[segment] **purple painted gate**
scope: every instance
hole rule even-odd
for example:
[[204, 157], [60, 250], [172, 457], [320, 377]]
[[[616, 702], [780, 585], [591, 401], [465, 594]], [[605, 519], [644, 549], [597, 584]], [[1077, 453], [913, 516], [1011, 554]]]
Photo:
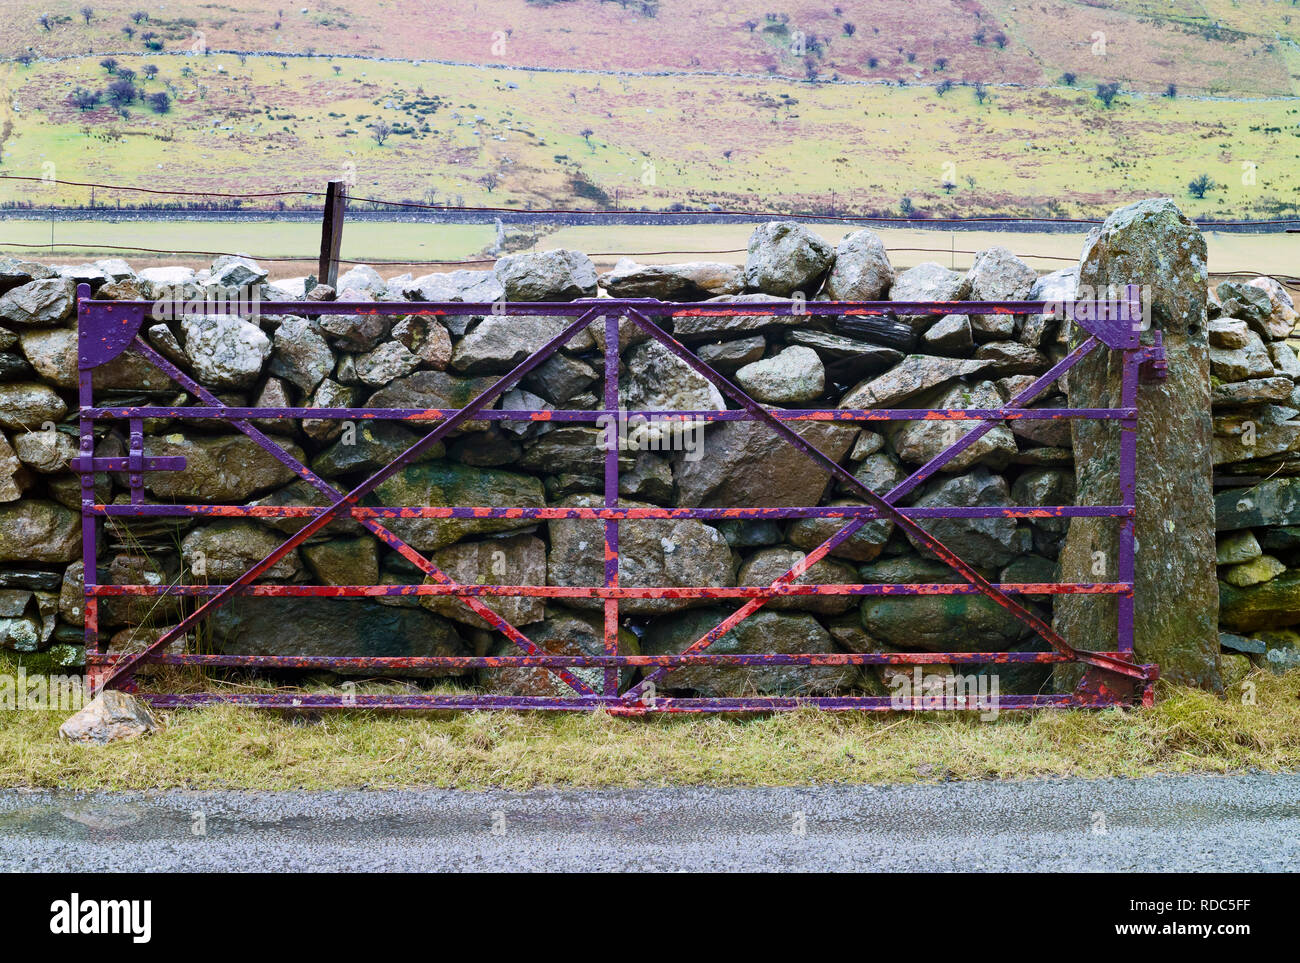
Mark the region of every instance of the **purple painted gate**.
[[[95, 301], [84, 284], [78, 288], [80, 453], [73, 466], [81, 475], [85, 578], [86, 659], [93, 688], [136, 689], [135, 672], [146, 663], [210, 666], [363, 671], [537, 667], [551, 672], [573, 691], [564, 697], [424, 694], [139, 693], [156, 706], [171, 707], [223, 702], [267, 707], [606, 710], [617, 715], [656, 712], [751, 712], [812, 706], [833, 710], [963, 708], [924, 697], [851, 696], [675, 698], [655, 694], [662, 677], [676, 667], [799, 666], [1081, 664], [1084, 678], [1073, 693], [1000, 696], [998, 709], [1150, 703], [1157, 666], [1135, 663], [1133, 652], [1136, 433], [1139, 372], [1163, 377], [1163, 351], [1139, 344], [1141, 310], [1136, 287], [1114, 302], [860, 302], [668, 303], [651, 300], [592, 299], [563, 303], [509, 303], [509, 314], [573, 318], [563, 331], [461, 409], [265, 408], [227, 406], [139, 336], [153, 301]], [[363, 506], [360, 499], [468, 420], [597, 422], [640, 418], [694, 423], [730, 420], [760, 421], [864, 502], [866, 506], [693, 508], [619, 507], [619, 445], [606, 445], [603, 507], [435, 506]], [[661, 323], [678, 317], [792, 316], [872, 319], [886, 332], [897, 315], [958, 314], [1041, 314], [1061, 311], [1088, 334], [1076, 348], [1002, 407], [993, 409], [765, 409], [672, 337]], [[521, 650], [508, 656], [348, 657], [170, 653], [167, 648], [235, 596], [371, 597], [453, 595]], [[1040, 652], [710, 654], [709, 646], [774, 597], [790, 595], [930, 595], [982, 593], [1019, 619], [1050, 647]], [[1111, 419], [1119, 424], [1120, 505], [1050, 507], [898, 507], [897, 502], [1004, 419]], [[762, 587], [635, 587], [620, 585], [619, 522], [640, 519], [790, 519], [811, 517], [842, 519], [843, 527], [782, 576]], [[393, 518], [601, 520], [604, 528], [604, 583], [587, 587], [459, 584], [385, 526]], [[98, 585], [96, 562], [97, 524], [113, 517], [302, 518], [304, 527], [234, 581], [223, 585]], [[144, 419], [177, 417], [219, 419], [247, 435], [326, 498], [329, 507], [145, 503], [145, 473], [184, 469], [184, 458], [149, 457], [144, 450]], [[1067, 518], [1116, 517], [1120, 527], [1117, 582], [992, 584], [923, 528], [926, 518]], [[890, 491], [880, 496], [792, 430], [792, 421], [865, 422], [920, 419], [981, 422]], [[301, 418], [434, 423], [424, 438], [349, 492], [336, 489], [254, 425], [256, 420]], [[278, 561], [336, 518], [352, 518], [422, 571], [428, 581], [418, 585], [283, 585], [258, 582]], [[808, 569], [874, 518], [887, 518], [962, 576], [956, 584], [795, 584]], [[634, 324], [715, 385], [737, 407], [723, 410], [621, 411], [619, 407], [620, 319]], [[604, 408], [591, 410], [506, 410], [490, 408], [498, 398], [594, 321], [604, 324]], [[743, 602], [735, 612], [677, 655], [626, 655], [619, 652], [620, 599], [729, 598]], [[548, 654], [481, 600], [499, 596], [602, 599], [605, 651], [601, 656]], [[108, 654], [99, 647], [98, 600], [117, 596], [186, 596], [206, 599], [194, 611], [136, 654]], [[1067, 593], [1115, 595], [1118, 604], [1116, 652], [1074, 649], [1016, 596]], [[147, 405], [96, 407], [93, 372], [130, 347], [198, 401], [182, 408]], [[1112, 350], [1122, 366], [1122, 404], [1108, 409], [1031, 409], [1025, 407], [1088, 353]], [[260, 311], [276, 315], [487, 315], [504, 307], [488, 303], [293, 302], [262, 302]], [[130, 441], [126, 457], [95, 457], [96, 422], [127, 423]], [[103, 471], [128, 473], [130, 504], [96, 504], [94, 478]], [[603, 682], [591, 686], [570, 669], [603, 669]], [[626, 668], [642, 671], [640, 679], [620, 692], [619, 673]]]

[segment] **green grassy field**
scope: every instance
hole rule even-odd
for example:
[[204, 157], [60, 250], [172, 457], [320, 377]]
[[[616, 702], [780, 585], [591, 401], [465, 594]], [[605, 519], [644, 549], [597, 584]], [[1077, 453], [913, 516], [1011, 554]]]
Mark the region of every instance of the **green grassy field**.
[[[134, 102], [122, 114], [107, 106], [82, 112], [65, 100], [76, 87], [99, 88], [109, 79], [94, 57], [0, 67], [9, 97], [2, 159], [4, 174], [206, 191], [320, 191], [329, 178], [350, 179], [356, 196], [518, 207], [580, 206], [664, 209], [675, 203], [747, 208], [967, 214], [991, 211], [1052, 216], [1097, 215], [1142, 196], [1173, 195], [1190, 214], [1220, 217], [1294, 215], [1300, 186], [1300, 100], [1232, 101], [1123, 95], [1108, 109], [1085, 90], [993, 88], [981, 106], [970, 88], [956, 87], [940, 97], [932, 87], [862, 87], [691, 77], [615, 77], [347, 60], [278, 60], [215, 55], [201, 58], [141, 57], [130, 60], [138, 74], [151, 62], [160, 73], [142, 86], [148, 94], [174, 90], [173, 105], [165, 115]], [[0, 180], [0, 200], [45, 205], [86, 205], [90, 190]], [[100, 192], [97, 203], [166, 201], [164, 197]], [[1203, 199], [1192, 198], [1186, 184], [1202, 172], [1216, 183]], [[394, 129], [381, 146], [371, 132], [381, 121]], [[317, 199], [289, 197], [287, 204], [320, 204]]]
[[[209, 222], [183, 221], [108, 222], [103, 220], [57, 221], [53, 224], [54, 250], [50, 250], [51, 222], [5, 219], [0, 212], [0, 255], [26, 256], [48, 263], [67, 263], [119, 256], [138, 268], [160, 263], [208, 266], [214, 257], [206, 252], [248, 253], [259, 259], [275, 279], [314, 270], [320, 243], [320, 222], [269, 221]], [[342, 257], [379, 265], [383, 274], [397, 274], [409, 269], [401, 263], [382, 268], [384, 261], [445, 261], [477, 258], [496, 236], [491, 225], [445, 225], [348, 221], [343, 237]], [[439, 268], [411, 266], [411, 270], [421, 274]], [[149, 251], [177, 252], [157, 254]]]
[[[259, 259], [274, 280], [315, 272], [320, 228], [316, 222], [55, 221], [56, 248], [50, 250], [50, 222], [7, 219], [0, 213], [0, 252], [53, 264], [74, 263], [106, 257], [122, 257], [138, 269], [157, 264], [183, 264], [198, 268], [209, 265], [211, 254], [156, 254], [116, 247], [177, 251], [246, 252]], [[600, 269], [608, 269], [624, 254], [652, 264], [704, 259], [743, 264], [751, 224], [703, 224], [650, 226], [527, 227], [537, 233], [536, 249], [570, 248], [590, 253]], [[484, 253], [496, 235], [492, 227], [480, 225], [444, 225], [347, 221], [343, 237], [343, 257], [375, 265], [383, 276], [455, 269], [455, 265], [405, 263], [428, 261], [467, 261], [470, 268], [489, 268], [492, 259]], [[896, 269], [934, 260], [959, 270], [969, 267], [975, 252], [998, 244], [1009, 248], [1042, 273], [1078, 262], [1084, 232], [1055, 234], [905, 229], [879, 229]], [[1212, 273], [1250, 272], [1294, 277], [1300, 264], [1300, 236], [1206, 233]], [[856, 228], [850, 223], [809, 223], [831, 244]]]

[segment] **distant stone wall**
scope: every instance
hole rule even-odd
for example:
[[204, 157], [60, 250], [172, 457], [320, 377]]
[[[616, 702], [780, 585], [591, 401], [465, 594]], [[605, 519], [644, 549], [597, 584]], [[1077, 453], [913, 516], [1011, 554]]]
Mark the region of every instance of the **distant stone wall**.
[[[79, 480], [67, 467], [77, 450], [75, 284], [86, 281], [101, 299], [234, 298], [255, 289], [263, 300], [334, 299], [336, 292], [304, 278], [268, 283], [266, 271], [246, 258], [221, 257], [207, 271], [155, 267], [137, 272], [120, 260], [55, 269], [3, 258], [0, 269], [0, 645], [71, 667], [83, 660]], [[563, 329], [567, 319], [504, 314], [481, 317], [296, 317], [205, 314], [145, 323], [147, 340], [229, 404], [458, 408]], [[1272, 480], [1224, 491], [1218, 501], [1225, 642], [1265, 665], [1300, 645], [1300, 367], [1291, 335], [1296, 315], [1284, 288], [1262, 278], [1221, 284], [1210, 296], [1216, 473]], [[601, 294], [671, 300], [809, 298], [923, 300], [1070, 299], [1076, 291], [1076, 268], [1041, 276], [1004, 248], [982, 251], [964, 274], [930, 262], [896, 274], [880, 239], [863, 229], [831, 247], [802, 225], [775, 221], [754, 230], [746, 264], [619, 265], [600, 278], [586, 255], [571, 250], [510, 255], [490, 270], [385, 279], [366, 266], [340, 276], [337, 297], [346, 300], [564, 301]], [[1068, 334], [1048, 318], [992, 316], [903, 317], [916, 339], [908, 352], [806, 316], [677, 319], [674, 334], [757, 399], [777, 407], [998, 407], [1068, 352]], [[514, 646], [452, 598], [388, 597], [374, 600], [245, 598], [228, 604], [188, 646], [233, 653], [411, 655], [512, 653]], [[372, 503], [394, 505], [596, 505], [603, 490], [601, 431], [591, 424], [473, 422], [377, 488]], [[790, 597], [774, 600], [710, 649], [715, 652], [1028, 650], [1042, 647], [1018, 621], [979, 594], [923, 597]], [[620, 458], [622, 504], [709, 506], [859, 503], [764, 426], [738, 421], [707, 425], [699, 447], [628, 449]], [[841, 526], [835, 519], [755, 522], [641, 521], [621, 525], [622, 585], [767, 585]], [[603, 571], [601, 523], [582, 521], [406, 519], [390, 527], [461, 583], [600, 585]], [[99, 580], [111, 583], [229, 582], [303, 524], [297, 519], [199, 521], [160, 519], [103, 525]], [[1019, 420], [999, 424], [907, 499], [910, 505], [1072, 504], [1076, 482], [1068, 422]], [[324, 505], [322, 497], [239, 431], [202, 418], [148, 421], [146, 452], [187, 457], [187, 470], [146, 474], [149, 501]], [[870, 425], [800, 422], [797, 430], [878, 493], [887, 491], [976, 423], [924, 421]], [[994, 582], [1054, 581], [1065, 520], [943, 519], [926, 526]], [[411, 424], [265, 421], [260, 427], [321, 476], [347, 489], [405, 450], [422, 432]], [[418, 584], [421, 573], [351, 521], [339, 521], [276, 564], [271, 581]], [[810, 580], [826, 583], [960, 580], [881, 519], [870, 523], [810, 570]], [[676, 670], [660, 689], [722, 694], [887, 692], [891, 669], [769, 667], [757, 670]], [[630, 409], [724, 407], [718, 390], [662, 348], [625, 328], [620, 400]], [[593, 325], [493, 407], [603, 408], [602, 327]], [[736, 607], [676, 599], [625, 601], [624, 652], [681, 651]], [[603, 654], [598, 602], [484, 599], [547, 651]], [[135, 651], [194, 607], [192, 600], [120, 598], [101, 603], [102, 642], [114, 651]], [[185, 406], [194, 400], [130, 351], [96, 373], [97, 400]], [[560, 691], [544, 670], [496, 670], [463, 680], [498, 692], [540, 694]], [[1049, 683], [1046, 668], [1002, 667], [1001, 692], [1032, 692]], [[99, 456], [125, 453], [124, 425], [105, 423], [95, 440]], [[125, 502], [126, 478], [99, 475], [97, 501]], [[1230, 656], [1229, 680], [1245, 672], [1245, 657]], [[1065, 407], [1059, 385], [1037, 403]], [[1050, 621], [1050, 596], [1027, 601]]]

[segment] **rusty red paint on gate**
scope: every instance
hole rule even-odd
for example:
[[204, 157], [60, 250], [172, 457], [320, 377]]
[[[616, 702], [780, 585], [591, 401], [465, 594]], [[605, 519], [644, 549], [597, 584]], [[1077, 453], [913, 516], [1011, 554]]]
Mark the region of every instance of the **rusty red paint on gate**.
[[[511, 314], [573, 317], [566, 329], [464, 407], [456, 409], [272, 408], [226, 406], [138, 336], [151, 302], [95, 302], [84, 284], [78, 288], [81, 454], [72, 464], [82, 477], [87, 659], [93, 686], [131, 687], [143, 663], [296, 669], [411, 669], [540, 668], [556, 674], [575, 694], [556, 698], [483, 695], [433, 696], [141, 694], [159, 706], [186, 706], [216, 702], [279, 707], [334, 707], [595, 710], [633, 716], [650, 712], [753, 712], [814, 706], [828, 710], [933, 709], [924, 699], [853, 696], [809, 697], [675, 698], [646, 695], [648, 687], [673, 669], [688, 666], [1000, 665], [1082, 663], [1085, 677], [1074, 693], [1000, 697], [999, 707], [1011, 709], [1149, 702], [1158, 668], [1133, 661], [1133, 577], [1137, 396], [1138, 375], [1163, 377], [1164, 359], [1157, 332], [1153, 346], [1139, 344], [1140, 306], [1133, 288], [1120, 303], [1078, 302], [1068, 315], [1091, 336], [1004, 406], [996, 409], [764, 409], [655, 322], [678, 317], [809, 316], [894, 318], [898, 314], [1038, 314], [1063, 310], [1053, 302], [788, 302], [687, 305], [637, 299], [509, 304]], [[430, 506], [361, 506], [360, 499], [458, 425], [470, 420], [587, 422], [635, 415], [687, 422], [762, 421], [826, 473], [869, 503], [864, 506], [693, 508], [619, 507], [617, 446], [606, 446], [604, 507]], [[518, 646], [522, 655], [401, 657], [234, 655], [166, 652], [169, 645], [234, 596], [356, 598], [410, 595], [455, 597]], [[1002, 653], [805, 653], [722, 655], [705, 650], [773, 597], [793, 596], [952, 595], [982, 593], [1027, 625], [1050, 646], [1050, 651]], [[1002, 420], [1087, 418], [1120, 421], [1120, 505], [898, 508], [896, 502]], [[709, 519], [838, 518], [847, 524], [768, 586], [632, 587], [619, 584], [618, 523], [631, 519]], [[597, 586], [461, 585], [379, 522], [391, 518], [587, 519], [604, 521], [604, 584]], [[222, 585], [98, 585], [94, 553], [99, 519], [144, 517], [305, 518], [310, 521], [234, 582]], [[143, 420], [168, 417], [213, 418], [233, 424], [328, 499], [329, 506], [153, 505], [144, 503], [146, 473], [183, 469], [184, 458], [145, 455]], [[946, 517], [1114, 517], [1121, 521], [1118, 580], [1092, 583], [990, 583], [917, 522]], [[976, 426], [883, 497], [786, 427], [790, 421], [872, 422], [886, 420], [978, 421]], [[308, 418], [436, 422], [428, 434], [348, 493], [337, 490], [251, 423], [253, 419]], [[351, 517], [421, 570], [429, 581], [419, 585], [285, 585], [256, 583], [271, 566], [333, 519]], [[957, 583], [804, 585], [796, 580], [872, 518], [888, 518], [964, 577]], [[618, 410], [619, 319], [633, 321], [740, 406], [716, 411], [629, 412]], [[589, 410], [501, 410], [488, 406], [589, 323], [605, 323], [605, 407]], [[618, 653], [619, 600], [639, 598], [741, 599], [744, 605], [677, 655], [632, 656]], [[547, 653], [478, 599], [512, 597], [604, 599], [604, 655], [562, 656]], [[98, 599], [129, 596], [208, 597], [202, 606], [138, 653], [112, 655], [99, 651]], [[1108, 594], [1118, 598], [1117, 652], [1075, 649], [1013, 595]], [[92, 372], [130, 346], [198, 400], [196, 406], [94, 406]], [[1092, 350], [1119, 352], [1123, 366], [1121, 406], [1104, 409], [1032, 409], [1023, 407]], [[494, 305], [460, 303], [262, 302], [265, 314], [312, 316], [325, 314], [449, 316], [493, 313]], [[102, 506], [94, 499], [94, 475], [106, 471], [129, 471], [130, 504]], [[94, 456], [94, 426], [124, 420], [130, 430], [126, 457]], [[604, 669], [598, 692], [569, 669]], [[621, 669], [646, 670], [641, 680], [619, 692]]]

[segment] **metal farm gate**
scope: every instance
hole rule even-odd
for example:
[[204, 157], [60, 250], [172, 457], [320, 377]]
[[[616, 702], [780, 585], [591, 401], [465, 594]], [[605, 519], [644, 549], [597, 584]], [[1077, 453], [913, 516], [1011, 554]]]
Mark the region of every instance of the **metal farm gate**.
[[[1157, 666], [1136, 664], [1133, 656], [1136, 432], [1139, 370], [1163, 377], [1163, 352], [1139, 345], [1140, 311], [1136, 287], [1112, 302], [830, 302], [668, 303], [651, 300], [590, 299], [564, 303], [262, 302], [260, 311], [276, 315], [486, 315], [492, 313], [572, 317], [563, 331], [461, 409], [265, 408], [228, 406], [154, 349], [139, 333], [153, 301], [92, 301], [87, 285], [78, 287], [80, 454], [73, 466], [81, 475], [84, 548], [86, 660], [93, 688], [136, 689], [134, 674], [146, 662], [204, 666], [376, 671], [404, 669], [545, 668], [574, 690], [564, 697], [488, 695], [214, 692], [183, 694], [139, 693], [156, 707], [179, 707], [221, 702], [276, 708], [477, 709], [603, 710], [627, 716], [653, 712], [755, 712], [811, 706], [829, 710], [933, 709], [923, 698], [847, 695], [798, 697], [674, 698], [654, 695], [659, 679], [676, 667], [929, 665], [1082, 664], [1084, 677], [1075, 692], [1001, 696], [999, 709], [1150, 704]], [[643, 508], [618, 506], [619, 445], [605, 446], [603, 507], [529, 507], [490, 505], [363, 507], [361, 498], [462, 424], [474, 420], [595, 422], [639, 417], [698, 423], [737, 419], [761, 422], [867, 505], [830, 507]], [[1039, 314], [1063, 311], [1090, 336], [999, 409], [767, 409], [703, 362], [660, 325], [666, 318], [809, 315], [838, 318], [845, 328], [876, 325], [887, 332], [896, 315]], [[168, 646], [238, 595], [344, 597], [453, 595], [520, 648], [509, 656], [356, 657], [168, 653]], [[788, 595], [930, 595], [982, 593], [1019, 619], [1050, 647], [1038, 652], [715, 654], [708, 647], [772, 598]], [[1002, 506], [896, 507], [898, 501], [1004, 419], [1111, 419], [1120, 425], [1120, 505], [1029, 507]], [[794, 519], [812, 517], [842, 519], [841, 529], [766, 587], [632, 587], [620, 585], [619, 522], [640, 519]], [[592, 587], [459, 584], [385, 526], [393, 518], [600, 520], [604, 523], [604, 579]], [[97, 584], [97, 524], [115, 516], [126, 520], [163, 517], [303, 518], [303, 528], [228, 585]], [[184, 458], [145, 455], [144, 419], [177, 417], [215, 419], [236, 427], [323, 495], [329, 507], [145, 503], [145, 473], [184, 469]], [[992, 584], [922, 527], [930, 518], [1073, 518], [1083, 515], [1119, 519], [1117, 582]], [[790, 428], [791, 421], [864, 422], [919, 419], [980, 422], [890, 491], [880, 496]], [[350, 491], [337, 490], [255, 426], [258, 421], [301, 418], [351, 420], [375, 419], [435, 424], [422, 439]], [[428, 581], [418, 585], [346, 585], [258, 584], [277, 561], [339, 517], [353, 519], [424, 572]], [[962, 576], [956, 584], [795, 584], [806, 570], [875, 518], [887, 518]], [[671, 412], [619, 410], [620, 319], [633, 323], [717, 387], [738, 408]], [[595, 320], [604, 322], [604, 407], [596, 410], [490, 410], [499, 397]], [[735, 599], [741, 607], [677, 655], [622, 655], [618, 640], [620, 599]], [[480, 600], [492, 596], [603, 599], [605, 653], [600, 655], [555, 655], [544, 651]], [[110, 596], [207, 596], [206, 602], [139, 652], [111, 655], [101, 650], [97, 628], [99, 600]], [[1066, 593], [1112, 594], [1118, 599], [1117, 652], [1075, 650], [1016, 596]], [[96, 407], [92, 382], [95, 370], [130, 347], [198, 401], [184, 408], [143, 405]], [[1122, 400], [1118, 408], [1074, 410], [1025, 407], [1090, 351], [1115, 351], [1122, 368]], [[125, 457], [95, 457], [94, 428], [103, 422], [125, 423], [130, 441]], [[130, 504], [97, 504], [94, 480], [103, 471], [128, 474]], [[643, 671], [640, 680], [619, 692], [619, 674], [625, 666]], [[570, 669], [603, 669], [603, 683], [592, 687]]]

